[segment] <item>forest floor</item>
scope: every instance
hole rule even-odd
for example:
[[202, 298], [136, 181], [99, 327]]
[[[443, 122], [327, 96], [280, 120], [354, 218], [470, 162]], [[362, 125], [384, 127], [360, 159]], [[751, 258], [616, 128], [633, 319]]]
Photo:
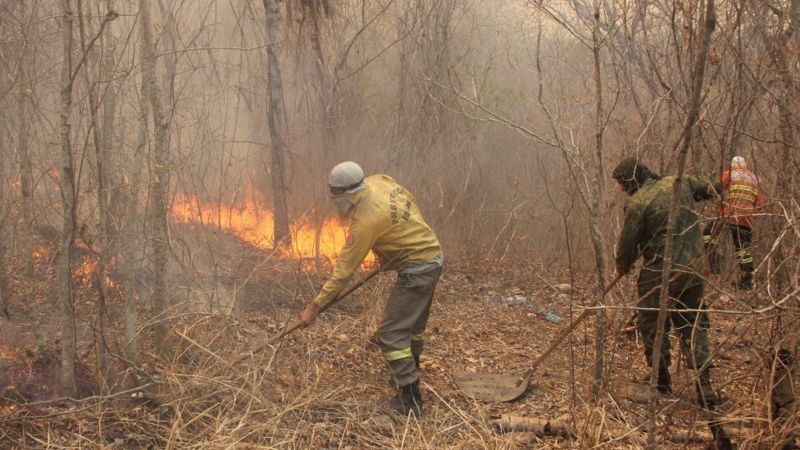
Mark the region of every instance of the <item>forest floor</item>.
[[[594, 284], [590, 276], [579, 277], [572, 290], [556, 285], [570, 284], [570, 274], [533, 264], [493, 264], [449, 261], [439, 283], [428, 326], [421, 373], [425, 412], [423, 420], [405, 419], [387, 411], [386, 402], [394, 393], [381, 354], [371, 341], [395, 275], [381, 274], [322, 316], [315, 326], [293, 333], [276, 346], [252, 353], [299, 311], [323, 278], [262, 267], [251, 276], [258, 287], [279, 282], [284, 296], [270, 297], [250, 288], [231, 313], [198, 312], [176, 316], [168, 339], [172, 358], [159, 360], [148, 350], [141, 364], [140, 382], [149, 385], [140, 392], [93, 396], [81, 401], [58, 401], [43, 395], [48, 386], [36, 391], [32, 378], [47, 386], [56, 376], [55, 365], [32, 362], [35, 352], [24, 317], [25, 305], [11, 303], [12, 321], [2, 319], [4, 344], [0, 368], [0, 442], [2, 448], [425, 448], [639, 448], [645, 443], [649, 413], [644, 378], [648, 375], [638, 335], [621, 331], [632, 312], [611, 308], [607, 322], [607, 353], [603, 391], [598, 402], [591, 395], [594, 370], [594, 317], [578, 327], [535, 373], [530, 387], [522, 397], [510, 403], [484, 404], [462, 394], [452, 380], [458, 371], [521, 374], [568, 322], [569, 318], [591, 301]], [[723, 409], [729, 431], [741, 448], [763, 448], [768, 429], [764, 382], [769, 372], [769, 326], [759, 324], [751, 314], [712, 314], [713, 381], [726, 400]], [[705, 448], [708, 415], [695, 406], [692, 372], [685, 367], [672, 335], [674, 397], [658, 400], [659, 448]], [[573, 438], [539, 436], [530, 432], [502, 432], [492, 423], [506, 413], [568, 424], [576, 432]], [[706, 297], [714, 310], [737, 310], [758, 299], [711, 290]], [[86, 326], [78, 345], [82, 363], [79, 378], [92, 379], [91, 330]], [[623, 280], [606, 298], [609, 305], [625, 305], [635, 292], [633, 277]], [[112, 299], [110, 309], [122, 315], [124, 301]], [[561, 324], [550, 321], [541, 309], [565, 319]], [[21, 394], [21, 376], [27, 376], [28, 397]], [[111, 328], [121, 327], [121, 321], [112, 321]]]

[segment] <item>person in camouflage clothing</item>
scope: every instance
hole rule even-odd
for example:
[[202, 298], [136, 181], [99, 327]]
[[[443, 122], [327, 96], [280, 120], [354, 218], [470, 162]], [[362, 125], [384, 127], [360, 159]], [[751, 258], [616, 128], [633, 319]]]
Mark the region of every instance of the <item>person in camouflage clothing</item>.
[[[620, 162], [613, 172], [613, 177], [630, 197], [625, 205], [625, 220], [616, 251], [616, 267], [619, 274], [629, 274], [639, 254], [643, 255], [644, 261], [638, 277], [637, 287], [639, 300], [638, 327], [643, 338], [646, 358], [649, 366], [653, 364], [653, 348], [656, 332], [668, 217], [676, 177], [662, 177], [631, 157]], [[712, 198], [715, 191], [711, 184], [696, 177], [684, 176], [678, 180], [679, 187], [672, 245], [672, 266], [669, 287], [670, 307], [671, 311], [665, 324], [665, 333], [672, 328], [679, 334], [681, 349], [686, 358], [688, 366], [699, 372], [697, 387], [698, 403], [708, 410], [715, 410], [718, 402], [711, 386], [709, 368], [711, 364], [708, 333], [709, 319], [703, 301], [704, 281], [699, 275], [704, 266], [703, 243], [697, 213], [693, 210], [694, 202]], [[669, 368], [671, 363], [669, 338], [665, 335], [662, 342], [658, 378], [658, 392], [672, 393]]]

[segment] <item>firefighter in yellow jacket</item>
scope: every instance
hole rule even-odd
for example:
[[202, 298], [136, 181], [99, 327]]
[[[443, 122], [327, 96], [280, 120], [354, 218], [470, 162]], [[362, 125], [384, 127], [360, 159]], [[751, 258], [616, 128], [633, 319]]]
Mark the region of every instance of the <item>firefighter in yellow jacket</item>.
[[412, 194], [387, 175], [375, 175], [365, 178], [363, 170], [357, 163], [347, 161], [339, 164], [332, 169], [328, 181], [331, 197], [340, 215], [350, 220], [347, 242], [330, 276], [315, 299], [300, 313], [300, 320], [305, 326], [314, 323], [320, 308], [335, 298], [348, 283], [363, 260], [371, 250], [378, 256], [382, 270], [397, 270], [398, 279], [385, 307], [377, 338], [399, 390], [398, 394], [389, 403], [391, 408], [404, 415], [412, 412], [419, 418], [422, 414], [422, 399], [419, 388], [419, 361], [423, 348], [425, 330], [436, 285], [442, 268], [443, 254], [438, 239], [429, 225], [425, 222]]

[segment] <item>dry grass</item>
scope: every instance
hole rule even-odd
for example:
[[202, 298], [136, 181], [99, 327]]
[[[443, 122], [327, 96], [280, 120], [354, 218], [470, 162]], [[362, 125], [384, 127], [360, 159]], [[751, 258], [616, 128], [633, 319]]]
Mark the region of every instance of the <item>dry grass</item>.
[[[296, 332], [275, 347], [250, 356], [239, 366], [230, 365], [278, 330], [299, 308], [295, 305], [253, 306], [234, 315], [212, 314], [183, 315], [174, 319], [170, 341], [174, 354], [169, 360], [148, 360], [156, 384], [134, 394], [90, 398], [83, 401], [23, 405], [0, 411], [0, 440], [9, 448], [166, 448], [195, 449], [262, 448], [527, 448], [638, 448], [645, 442], [646, 404], [631, 399], [646, 372], [637, 340], [616, 332], [627, 319], [628, 312], [612, 315], [606, 395], [597, 403], [589, 397], [593, 358], [593, 331], [591, 323], [584, 326], [534, 376], [531, 390], [516, 402], [494, 405], [480, 404], [461, 395], [451, 380], [456, 371], [521, 373], [534, 355], [543, 350], [561, 327], [536, 316], [526, 307], [501, 305], [498, 300], [520, 289], [539, 305], [568, 318], [569, 298], [554, 291], [545, 281], [562, 282], [567, 278], [553, 273], [541, 277], [538, 268], [450, 266], [443, 276], [430, 320], [422, 373], [426, 415], [422, 421], [401, 418], [386, 411], [385, 402], [393, 393], [381, 356], [370, 340], [394, 277], [384, 274], [325, 315], [314, 327]], [[716, 353], [715, 382], [730, 399], [724, 411], [740, 448], [769, 448], [772, 434], [764, 403], [767, 338], [750, 316], [714, 315], [712, 336]], [[693, 405], [692, 373], [680, 364], [674, 368], [677, 399], [660, 401], [660, 436], [662, 448], [703, 448], [705, 442], [669, 442], [670, 432], [706, 431], [706, 414]], [[540, 437], [527, 433], [500, 433], [492, 424], [503, 412], [569, 422], [579, 434], [576, 440]], [[733, 308], [738, 299], [712, 293], [717, 308]], [[633, 291], [624, 285], [612, 294], [611, 303], [621, 304], [620, 294]]]

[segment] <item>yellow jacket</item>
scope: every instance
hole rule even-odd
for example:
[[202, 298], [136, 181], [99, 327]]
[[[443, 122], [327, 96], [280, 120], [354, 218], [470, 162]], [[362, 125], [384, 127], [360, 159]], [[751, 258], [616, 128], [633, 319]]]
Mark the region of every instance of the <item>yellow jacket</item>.
[[401, 270], [412, 265], [426, 263], [436, 258], [441, 252], [440, 243], [431, 228], [426, 224], [412, 194], [387, 175], [373, 175], [364, 180], [365, 188], [350, 195], [354, 196], [347, 242], [336, 262], [332, 273], [314, 300], [316, 304], [323, 306], [333, 299], [349, 282], [354, 273], [371, 249], [378, 256], [382, 270]]

